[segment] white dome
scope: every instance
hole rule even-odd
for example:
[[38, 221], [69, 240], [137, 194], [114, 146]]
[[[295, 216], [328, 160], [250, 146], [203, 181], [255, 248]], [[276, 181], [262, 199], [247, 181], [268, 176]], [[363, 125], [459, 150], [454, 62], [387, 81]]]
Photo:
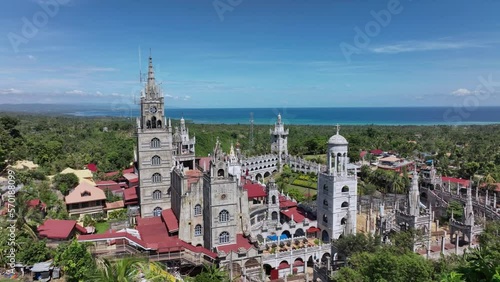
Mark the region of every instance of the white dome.
[[328, 144], [339, 145], [347, 145], [348, 143], [348, 141], [342, 136], [337, 133], [337, 134], [330, 137], [328, 141]]

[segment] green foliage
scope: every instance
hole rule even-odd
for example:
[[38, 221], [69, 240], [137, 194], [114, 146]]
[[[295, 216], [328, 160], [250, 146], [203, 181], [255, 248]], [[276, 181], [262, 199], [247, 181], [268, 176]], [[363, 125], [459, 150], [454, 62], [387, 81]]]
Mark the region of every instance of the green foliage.
[[95, 226], [96, 224], [96, 223], [95, 219], [90, 216], [91, 215], [86, 214], [85, 216], [84, 214], [83, 220], [83, 224], [85, 227], [90, 226]]
[[24, 238], [22, 237], [17, 240], [20, 246], [16, 255], [17, 260], [24, 263], [24, 264], [31, 265], [35, 263], [47, 261], [51, 258], [53, 254], [51, 250], [47, 246], [45, 240], [34, 241], [30, 238]]
[[89, 276], [94, 272], [95, 268], [95, 263], [85, 244], [81, 244], [74, 239], [70, 244], [60, 245], [61, 247], [57, 249], [55, 258], [54, 259], [55, 265], [61, 265], [66, 277], [66, 281], [70, 282], [87, 281], [93, 281], [89, 280]]
[[222, 268], [220, 268], [215, 265], [205, 265], [203, 271], [194, 278], [193, 282], [211, 282], [216, 281], [225, 282], [229, 282], [229, 276], [226, 270]]
[[389, 248], [379, 248], [374, 252], [366, 252], [356, 253], [350, 258], [349, 263], [351, 270], [342, 270], [333, 276], [333, 281], [390, 281], [399, 282], [413, 281], [418, 282], [433, 281], [433, 271], [431, 263], [420, 255], [411, 252], [407, 252], [402, 254], [395, 252]]
[[102, 282], [132, 282], [138, 280], [138, 276], [142, 268], [142, 264], [146, 262], [144, 260], [130, 257], [129, 257], [114, 261], [110, 261], [106, 259], [100, 260], [97, 261], [97, 270], [91, 275], [89, 281]]
[[70, 190], [74, 188], [79, 184], [79, 180], [77, 176], [73, 173], [68, 173], [64, 174], [56, 174], [53, 180], [53, 183], [57, 190], [58, 189], [63, 195], [67, 196]]
[[374, 237], [370, 234], [366, 235], [362, 233], [358, 233], [354, 235], [348, 235], [338, 239], [333, 243], [336, 249], [340, 258], [345, 258], [349, 257], [354, 254], [359, 253], [364, 251], [369, 252], [375, 252], [376, 248], [380, 246], [381, 242], [380, 237]]
[[118, 209], [120, 210], [116, 210], [109, 212], [108, 217], [109, 220], [125, 220], [128, 218], [127, 214], [127, 210], [125, 209]]
[[455, 201], [450, 201], [446, 210], [447, 216], [446, 220], [449, 220], [453, 213], [453, 217], [457, 220], [461, 220], [463, 216], [463, 205], [461, 202]]

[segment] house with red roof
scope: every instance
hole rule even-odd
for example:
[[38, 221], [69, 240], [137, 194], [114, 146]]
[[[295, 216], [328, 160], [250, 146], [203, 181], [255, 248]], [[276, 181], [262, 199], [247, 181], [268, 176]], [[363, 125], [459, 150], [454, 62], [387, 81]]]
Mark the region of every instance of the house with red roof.
[[65, 198], [65, 201], [69, 215], [73, 215], [90, 214], [103, 212], [105, 207], [106, 197], [105, 193], [100, 189], [85, 182], [81, 182], [78, 186], [73, 189]]
[[458, 178], [444, 176], [440, 179], [442, 180], [443, 188], [452, 192], [457, 192], [457, 190], [463, 189], [467, 189], [470, 185], [471, 184], [470, 180]]
[[86, 234], [87, 232], [85, 228], [78, 224], [76, 220], [64, 220], [48, 219], [41, 225], [37, 228], [38, 236], [41, 238], [45, 238], [51, 241], [66, 241], [71, 239], [75, 236], [82, 234]]

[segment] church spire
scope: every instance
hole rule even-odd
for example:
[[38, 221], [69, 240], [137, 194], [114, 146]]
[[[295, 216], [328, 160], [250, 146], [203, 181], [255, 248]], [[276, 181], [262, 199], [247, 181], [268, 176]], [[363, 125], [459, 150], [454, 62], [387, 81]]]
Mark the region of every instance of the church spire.
[[156, 91], [156, 87], [154, 70], [152, 60], [151, 54], [149, 58], [148, 72], [147, 89], [147, 93], [149, 98], [156, 98], [157, 94]]
[[415, 167], [413, 173], [412, 177], [411, 186], [409, 190], [408, 199], [408, 213], [413, 216], [419, 216], [420, 214], [420, 197], [419, 193], [418, 180], [419, 176], [416, 170], [416, 168]]
[[465, 218], [464, 222], [465, 224], [470, 226], [474, 226], [474, 214], [472, 200], [472, 187], [468, 187], [467, 190], [467, 196], [466, 203], [464, 207], [464, 218]]

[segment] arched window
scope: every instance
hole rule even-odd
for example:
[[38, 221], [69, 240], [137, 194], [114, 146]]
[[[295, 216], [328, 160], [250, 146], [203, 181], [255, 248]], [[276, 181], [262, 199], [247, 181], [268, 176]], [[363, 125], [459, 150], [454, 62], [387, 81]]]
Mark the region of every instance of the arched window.
[[225, 222], [229, 221], [229, 212], [226, 210], [222, 210], [219, 214], [219, 222]]
[[161, 165], [161, 158], [158, 156], [156, 155], [152, 157], [151, 161], [152, 165], [159, 166], [157, 165]]
[[275, 210], [273, 213], [272, 211], [272, 220], [278, 220], [278, 214]]
[[151, 141], [151, 148], [160, 148], [160, 140], [157, 138], [153, 138]]
[[155, 183], [160, 183], [162, 181], [162, 177], [161, 174], [157, 173], [154, 173], [152, 176], [152, 182]]
[[349, 187], [347, 186], [343, 186], [341, 192], [349, 192]]
[[346, 218], [342, 218], [341, 221], [341, 225], [345, 225], [347, 221], [347, 219]]
[[219, 239], [219, 243], [228, 243], [229, 241], [229, 233], [225, 231], [221, 233], [220, 232]]
[[154, 200], [158, 200], [162, 198], [162, 192], [160, 190], [156, 190], [152, 193], [154, 194], [152, 195]]
[[153, 116], [151, 120], [152, 128], [156, 128], [157, 125], [156, 120], [157, 120], [155, 116]]
[[157, 122], [157, 126], [158, 128], [162, 128], [162, 124], [161, 120], [158, 120]]
[[323, 216], [323, 222], [328, 223], [328, 217], [325, 213]]
[[198, 204], [196, 205], [195, 206], [194, 211], [194, 215], [196, 216], [201, 215], [202, 211], [201, 206], [202, 205]]
[[276, 197], [274, 194], [272, 197], [272, 204], [276, 204]]
[[217, 173], [217, 176], [220, 177], [224, 177], [224, 170], [223, 169], [219, 169]]
[[343, 202], [341, 205], [342, 209], [343, 208], [349, 207], [349, 203], [347, 202]]
[[327, 184], [324, 184], [323, 188], [325, 192], [328, 192], [328, 188], [329, 189]]
[[147, 120], [146, 125], [146, 126], [149, 130], [151, 127], [151, 121], [149, 120]]
[[162, 208], [160, 207], [156, 207], [153, 211], [153, 216], [160, 216], [162, 211]]
[[194, 233], [195, 236], [201, 236], [202, 234], [202, 226], [199, 224], [195, 226]]
[[325, 199], [324, 198], [323, 204], [324, 206], [328, 206], [328, 201]]

